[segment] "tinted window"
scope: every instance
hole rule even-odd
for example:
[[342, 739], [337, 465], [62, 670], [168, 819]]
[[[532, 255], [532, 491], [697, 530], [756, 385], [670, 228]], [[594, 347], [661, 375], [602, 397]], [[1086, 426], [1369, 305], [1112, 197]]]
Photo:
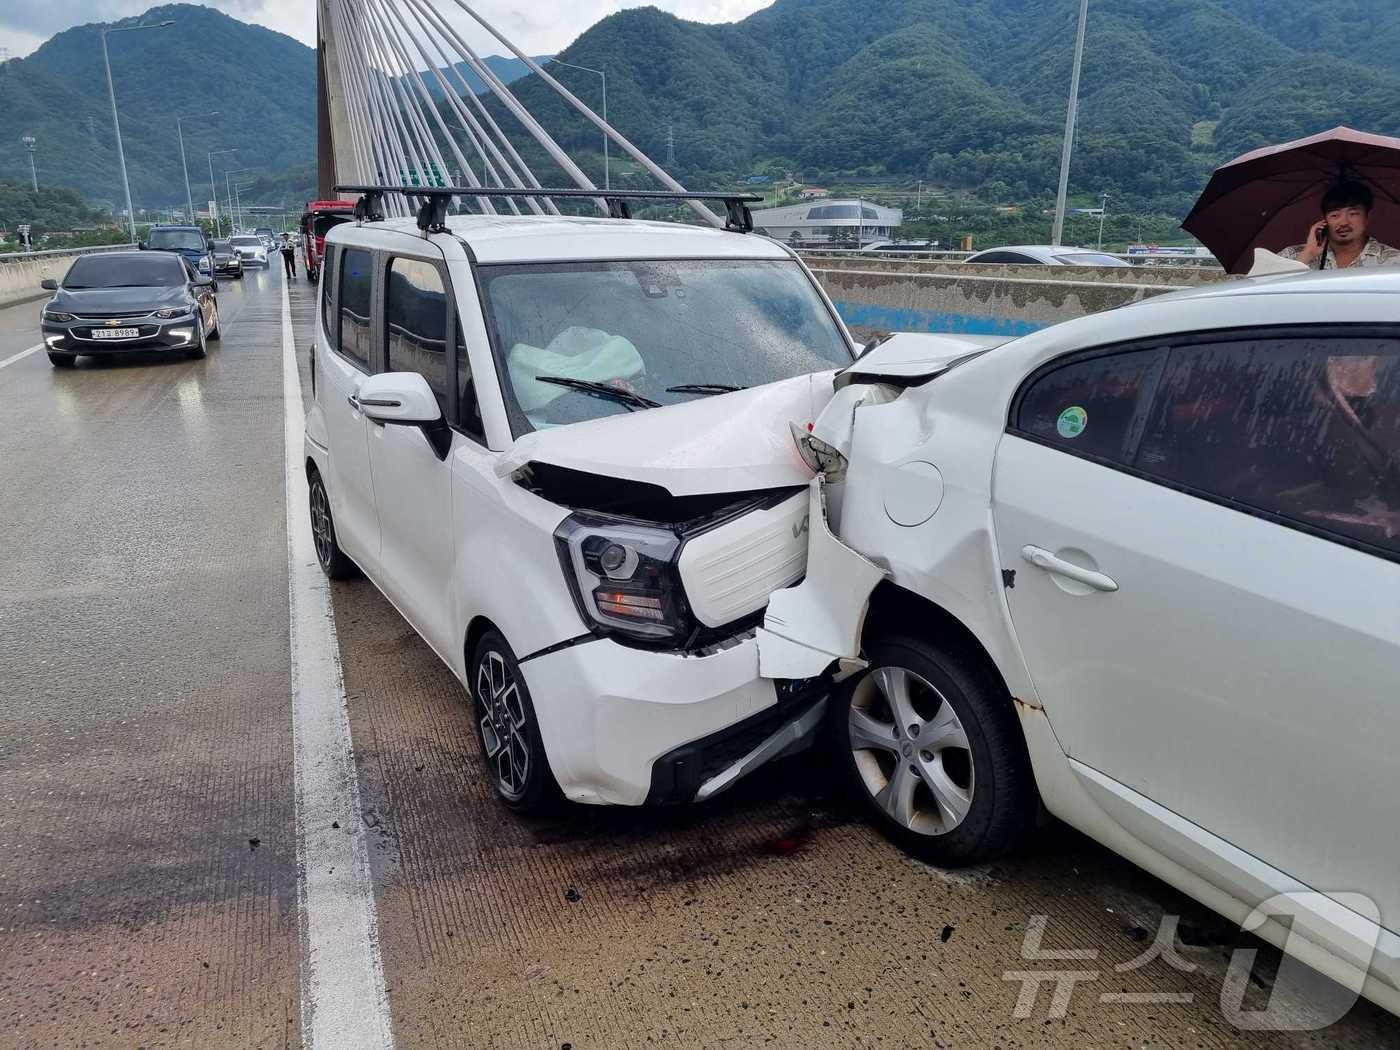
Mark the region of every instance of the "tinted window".
[[371, 256], [368, 251], [342, 248], [339, 296], [339, 349], [342, 354], [356, 362], [362, 369], [369, 371], [371, 339], [371, 303], [372, 281]]
[[1070, 363], [1034, 377], [1025, 390], [1015, 411], [1014, 429], [1068, 451], [1122, 462], [1131, 455], [1130, 440], [1139, 411], [1149, 371], [1160, 362], [1166, 351], [1142, 350], [1102, 356]]
[[110, 255], [94, 255], [81, 257], [73, 263], [63, 281], [64, 288], [71, 289], [118, 287], [167, 287], [186, 284], [188, 274], [179, 257], [168, 255], [130, 252]]
[[484, 426], [482, 422], [479, 403], [472, 374], [470, 362], [459, 319], [456, 327], [457, 363], [457, 378], [459, 394], [458, 413], [458, 424], [461, 429], [485, 445]]
[[448, 414], [448, 392], [450, 386], [445, 335], [447, 306], [443, 280], [437, 268], [430, 263], [406, 258], [393, 258], [388, 271], [385, 304], [385, 323], [388, 354], [388, 372], [416, 372], [423, 376], [434, 393], [445, 418]]
[[335, 273], [332, 254], [335, 246], [327, 245], [323, 267], [323, 278], [321, 282], [321, 314], [323, 331], [328, 342], [333, 341], [332, 322], [333, 301], [332, 301], [334, 282], [331, 276]]
[[230, 243], [236, 246], [253, 247], [258, 247], [262, 246], [262, 242], [261, 238], [254, 236], [241, 235], [230, 238]]
[[215, 240], [213, 243], [214, 250], [223, 253], [230, 253], [232, 249], [230, 242], [227, 240]]
[[979, 264], [986, 263], [1021, 264], [1035, 263], [1034, 259], [1019, 253], [1004, 251], [993, 251], [975, 257], [971, 257], [966, 261]]
[[838, 328], [807, 276], [794, 261], [666, 261], [480, 267], [495, 350], [515, 433], [630, 411], [636, 407], [536, 378], [546, 376], [615, 384], [663, 405], [693, 399], [704, 392], [671, 390], [681, 384], [720, 384], [750, 387], [849, 364], [852, 356]]
[[1400, 555], [1400, 340], [1344, 337], [1294, 337], [1232, 341], [1174, 348], [1167, 362], [1136, 459], [1138, 469], [1202, 493], [1216, 496]]
[[164, 250], [189, 250], [204, 251], [206, 242], [203, 232], [192, 229], [152, 229], [148, 236], [147, 243], [150, 248]]

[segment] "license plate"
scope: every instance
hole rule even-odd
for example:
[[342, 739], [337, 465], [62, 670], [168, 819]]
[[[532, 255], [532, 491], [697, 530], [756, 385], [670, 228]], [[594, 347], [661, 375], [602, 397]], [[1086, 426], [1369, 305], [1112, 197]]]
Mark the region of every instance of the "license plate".
[[139, 329], [134, 327], [119, 327], [115, 328], [101, 328], [92, 330], [92, 338], [97, 339], [108, 339], [133, 338], [139, 335]]

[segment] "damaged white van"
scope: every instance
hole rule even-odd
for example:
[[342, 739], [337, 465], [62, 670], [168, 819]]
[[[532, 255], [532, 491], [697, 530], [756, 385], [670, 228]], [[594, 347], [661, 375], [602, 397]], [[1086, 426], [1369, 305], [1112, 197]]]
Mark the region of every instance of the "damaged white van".
[[1231, 281], [1079, 319], [988, 349], [992, 340], [893, 338], [838, 376], [836, 393], [801, 444], [824, 480], [813, 483], [810, 570], [804, 583], [773, 595], [759, 643], [764, 674], [797, 679], [839, 665], [857, 668], [832, 695], [830, 724], [839, 759], [875, 821], [904, 846], [939, 863], [967, 863], [1001, 854], [1035, 818], [1038, 805], [1341, 983], [1400, 1013], [1400, 688], [1400, 271], [1376, 269]]
[[[499, 796], [511, 807], [529, 808], [557, 790], [581, 802], [633, 804], [687, 801], [712, 796], [764, 761], [809, 742], [820, 719], [825, 682], [778, 683], [760, 678], [755, 632], [770, 594], [804, 576], [810, 471], [790, 435], [788, 421], [811, 422], [832, 394], [832, 374], [854, 360], [851, 340], [813, 277], [785, 246], [741, 232], [617, 218], [445, 214], [449, 192], [418, 191], [419, 219], [380, 219], [384, 189], [362, 197], [359, 220], [329, 232], [318, 310], [305, 448], [313, 530], [321, 566], [334, 579], [362, 569], [452, 670], [473, 697], [481, 747]], [[733, 226], [744, 229], [742, 202], [727, 201]]]

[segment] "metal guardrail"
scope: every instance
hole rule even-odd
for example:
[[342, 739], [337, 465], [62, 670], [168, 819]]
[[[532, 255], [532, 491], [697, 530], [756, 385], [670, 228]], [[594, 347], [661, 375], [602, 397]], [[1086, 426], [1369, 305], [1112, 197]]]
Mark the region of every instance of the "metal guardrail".
[[134, 243], [117, 244], [82, 247], [78, 248], [56, 249], [28, 252], [0, 253], [0, 265], [59, 256], [72, 256], [107, 251], [126, 249], [134, 249], [138, 246]]

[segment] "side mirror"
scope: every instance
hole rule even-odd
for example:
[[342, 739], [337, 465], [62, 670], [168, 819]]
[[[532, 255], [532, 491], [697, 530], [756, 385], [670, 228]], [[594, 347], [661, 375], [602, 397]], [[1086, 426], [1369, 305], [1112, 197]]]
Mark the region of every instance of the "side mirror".
[[56, 291], [58, 287], [57, 279], [49, 278], [45, 278], [41, 280], [40, 287], [45, 290], [52, 291]]
[[360, 410], [370, 419], [383, 423], [422, 425], [440, 422], [442, 418], [441, 410], [434, 394], [423, 376], [413, 372], [394, 372], [370, 376], [362, 382], [355, 396]]

